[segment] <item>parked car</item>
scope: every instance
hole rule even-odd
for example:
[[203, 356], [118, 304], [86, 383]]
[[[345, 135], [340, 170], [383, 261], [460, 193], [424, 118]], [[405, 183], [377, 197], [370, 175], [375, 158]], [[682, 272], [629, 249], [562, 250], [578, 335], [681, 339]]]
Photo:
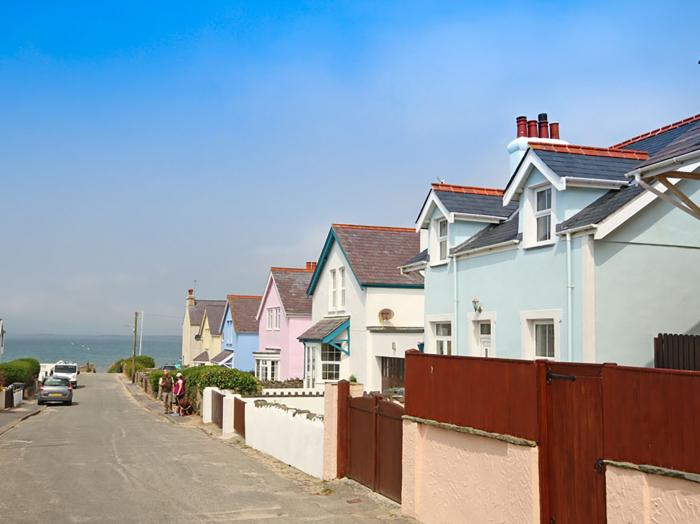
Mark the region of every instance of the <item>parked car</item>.
[[69, 379], [62, 377], [53, 376], [51, 377], [47, 377], [40, 385], [40, 389], [38, 395], [37, 403], [41, 405], [49, 403], [63, 403], [68, 405], [72, 405], [73, 395], [73, 389]]
[[165, 364], [167, 365], [163, 365], [161, 369], [164, 371], [166, 370], [170, 372], [177, 371], [178, 368], [174, 365], [170, 364]]
[[70, 382], [73, 388], [78, 388], [77, 375], [80, 373], [78, 365], [74, 363], [67, 363], [60, 361], [54, 366], [52, 376], [64, 378], [67, 378]]

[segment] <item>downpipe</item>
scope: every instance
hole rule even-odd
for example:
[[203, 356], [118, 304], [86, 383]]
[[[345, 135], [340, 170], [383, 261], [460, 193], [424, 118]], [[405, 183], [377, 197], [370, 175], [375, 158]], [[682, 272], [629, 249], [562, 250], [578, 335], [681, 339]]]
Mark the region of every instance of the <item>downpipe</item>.
[[568, 355], [569, 361], [573, 361], [573, 313], [572, 309], [573, 301], [573, 292], [572, 265], [571, 242], [571, 233], [567, 231], [566, 238], [567, 277], [567, 339]]
[[459, 303], [458, 290], [457, 267], [457, 258], [454, 254], [452, 257], [453, 283], [454, 309], [452, 332], [453, 330], [453, 342], [452, 354], [459, 355], [458, 345], [459, 341], [458, 335], [459, 331]]

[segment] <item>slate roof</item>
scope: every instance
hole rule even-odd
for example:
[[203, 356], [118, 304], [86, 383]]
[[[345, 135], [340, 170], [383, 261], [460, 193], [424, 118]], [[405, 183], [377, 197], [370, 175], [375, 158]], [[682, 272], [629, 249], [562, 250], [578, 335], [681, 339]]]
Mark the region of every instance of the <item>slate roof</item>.
[[227, 298], [235, 331], [240, 334], [258, 333], [258, 323], [256, 316], [262, 297], [260, 296], [236, 295], [228, 295]]
[[225, 300], [210, 301], [205, 305], [209, 323], [210, 333], [215, 336], [221, 335], [221, 330], [223, 317], [225, 310], [226, 304]]
[[434, 193], [449, 212], [454, 213], [481, 215], [505, 218], [509, 216], [517, 207], [517, 203], [504, 207], [502, 201], [503, 191], [499, 189], [495, 189], [466, 186], [459, 186], [443, 184], [433, 184], [431, 187]]
[[[678, 136], [664, 147], [660, 149], [641, 165], [644, 166], [651, 165], [671, 158], [689, 153], [700, 149], [700, 120], [678, 130], [684, 130], [683, 134], [675, 133]], [[668, 134], [673, 133], [669, 130]]]
[[451, 254], [459, 253], [475, 249], [488, 247], [510, 241], [519, 240], [520, 236], [518, 233], [518, 213], [516, 212], [507, 220], [501, 223], [490, 225], [479, 232], [461, 244], [451, 250]]
[[700, 128], [700, 114], [693, 116], [632, 138], [613, 146], [615, 148], [640, 150], [648, 152], [652, 156], [657, 155], [660, 151], [685, 134], [696, 129]]
[[283, 306], [287, 315], [302, 316], [311, 316], [312, 297], [305, 293], [310, 283], [313, 272], [305, 269], [287, 268], [278, 268], [272, 267], [271, 272], [274, 280]]
[[423, 277], [418, 273], [402, 274], [399, 269], [400, 265], [420, 251], [420, 244], [419, 235], [414, 229], [373, 226], [364, 226], [341, 224], [334, 224], [332, 228], [336, 238], [347, 258], [353, 273], [361, 286], [373, 285], [378, 286], [384, 285], [393, 286], [397, 285], [423, 287]]
[[209, 362], [209, 356], [207, 351], [204, 351], [199, 354], [193, 358], [193, 362]]
[[623, 158], [567, 153], [535, 149], [537, 156], [560, 177], [584, 178], [604, 180], [616, 180], [622, 182], [628, 182], [624, 175], [642, 164], [643, 160], [628, 158]]
[[201, 324], [206, 306], [211, 303], [221, 302], [216, 300], [212, 300], [196, 299], [194, 305], [188, 305], [189, 313], [190, 325], [199, 327]]
[[428, 251], [429, 250], [425, 249], [406, 261], [401, 264], [401, 267], [409, 266], [423, 262], [427, 262], [428, 258]]
[[349, 316], [324, 318], [314, 324], [298, 337], [298, 340], [303, 341], [320, 341], [334, 331], [344, 323], [350, 320]]
[[623, 187], [622, 189], [609, 191], [567, 220], [557, 226], [557, 231], [563, 231], [593, 224], [597, 224], [644, 192], [644, 189], [637, 185]]
[[226, 361], [234, 352], [231, 350], [223, 350], [217, 355], [212, 358], [210, 362], [213, 363], [220, 364]]

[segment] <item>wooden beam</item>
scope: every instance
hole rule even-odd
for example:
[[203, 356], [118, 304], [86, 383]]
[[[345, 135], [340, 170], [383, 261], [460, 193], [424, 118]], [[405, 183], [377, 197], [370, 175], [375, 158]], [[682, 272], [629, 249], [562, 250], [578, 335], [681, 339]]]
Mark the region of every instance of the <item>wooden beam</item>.
[[645, 189], [651, 192], [663, 200], [689, 214], [696, 219], [700, 220], [700, 213], [693, 210], [694, 209], [689, 208], [681, 201], [677, 201], [671, 196], [665, 193], [660, 191], [654, 187], [643, 180], [639, 179], [639, 184]]
[[658, 179], [671, 193], [684, 202], [686, 206], [692, 210], [697, 214], [700, 215], [700, 207], [697, 205], [674, 184], [669, 181], [665, 176], [659, 176]]
[[662, 177], [684, 179], [696, 180], [700, 180], [700, 173], [693, 172], [675, 171], [669, 171], [663, 173], [659, 175], [650, 175], [646, 176], [642, 175], [642, 178], [652, 182], [656, 178], [660, 178]]

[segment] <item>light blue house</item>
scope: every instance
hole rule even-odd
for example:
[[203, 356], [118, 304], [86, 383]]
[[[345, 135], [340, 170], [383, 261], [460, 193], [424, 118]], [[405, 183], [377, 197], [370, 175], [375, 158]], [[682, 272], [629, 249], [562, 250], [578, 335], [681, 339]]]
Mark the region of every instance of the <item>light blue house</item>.
[[[433, 184], [422, 207], [415, 227], [423, 233], [423, 253], [404, 264], [403, 272], [422, 271], [425, 278], [425, 352], [513, 358], [549, 358], [566, 361], [611, 362], [633, 365], [653, 364], [653, 338], [659, 333], [695, 333], [700, 325], [700, 222], [662, 196], [666, 193], [682, 193], [692, 200], [700, 199], [700, 177], [670, 178], [671, 189], [657, 181], [651, 193], [635, 182], [634, 174], [700, 131], [700, 115], [608, 148], [572, 146], [558, 138], [558, 125], [552, 123], [553, 139], [545, 115], [540, 115], [539, 122], [518, 118], [518, 137], [507, 147], [511, 155], [511, 176], [504, 190]], [[676, 172], [697, 173], [700, 168], [700, 157], [676, 166]]]
[[[222, 322], [222, 331], [223, 335], [222, 346], [222, 353], [227, 353], [227, 367], [232, 367], [244, 371], [254, 371], [254, 364], [253, 353], [258, 350], [258, 324], [256, 317], [262, 296], [228, 295]], [[230, 351], [234, 352], [231, 357]]]

